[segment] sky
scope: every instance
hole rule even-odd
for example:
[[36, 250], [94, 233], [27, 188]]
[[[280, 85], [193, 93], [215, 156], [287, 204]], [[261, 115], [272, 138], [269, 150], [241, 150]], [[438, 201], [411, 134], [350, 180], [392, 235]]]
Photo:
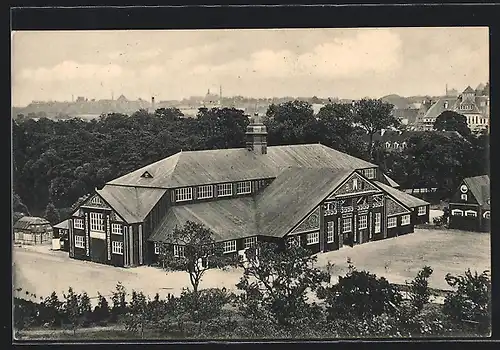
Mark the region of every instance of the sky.
[[191, 96], [204, 96], [208, 89], [217, 94], [221, 85], [223, 96], [274, 97], [292, 96], [301, 97], [378, 98], [388, 94], [397, 94], [402, 96], [443, 94], [446, 86], [462, 91], [470, 84], [474, 89], [478, 84], [487, 82], [489, 77], [489, 35], [487, 27], [449, 27], [445, 28], [369, 28], [335, 29], [180, 30], [132, 31], [20, 31], [12, 33], [12, 100], [14, 106], [24, 106], [35, 100], [71, 101], [72, 95], [98, 99], [117, 98], [121, 93], [133, 101], [137, 98], [163, 100], [180, 99]]

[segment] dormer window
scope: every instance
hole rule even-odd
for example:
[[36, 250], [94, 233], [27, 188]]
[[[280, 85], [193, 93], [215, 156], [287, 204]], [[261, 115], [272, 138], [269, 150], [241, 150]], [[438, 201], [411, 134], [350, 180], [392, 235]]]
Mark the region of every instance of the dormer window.
[[143, 178], [152, 178], [153, 176], [147, 171], [146, 171], [140, 176]]
[[363, 172], [365, 177], [369, 179], [374, 179], [375, 177], [375, 169], [371, 168], [372, 169], [365, 169]]
[[444, 107], [445, 109], [448, 108], [448, 101], [445, 101], [444, 103]]
[[102, 205], [103, 203], [100, 197], [96, 196], [92, 198], [90, 202], [91, 204]]

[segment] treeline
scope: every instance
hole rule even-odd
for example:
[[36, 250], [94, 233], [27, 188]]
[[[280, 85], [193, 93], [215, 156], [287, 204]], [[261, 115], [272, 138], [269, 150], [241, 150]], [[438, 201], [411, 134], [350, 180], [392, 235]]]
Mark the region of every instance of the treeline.
[[[182, 118], [182, 113], [176, 108], [161, 108], [153, 114], [141, 110], [129, 116], [121, 114], [110, 114], [89, 122], [77, 119], [54, 121], [45, 118], [13, 123], [13, 177], [14, 191], [23, 205], [27, 207], [32, 215], [44, 215], [49, 204], [59, 211], [58, 215], [51, 215], [63, 219], [69, 214], [71, 206], [81, 197], [104, 185], [108, 181], [153, 162], [169, 156], [181, 150], [194, 150], [244, 147], [246, 126], [249, 122], [243, 111], [231, 108], [200, 109], [197, 118]], [[371, 136], [383, 129], [391, 127], [403, 128], [391, 114], [392, 105], [378, 100], [360, 100], [353, 104], [331, 103], [324, 106], [315, 117], [311, 104], [297, 100], [279, 104], [271, 104], [263, 121], [268, 127], [268, 145], [277, 145], [320, 142], [325, 145], [357, 157], [376, 163], [404, 188], [419, 187], [437, 187], [443, 190], [443, 196], [448, 195], [463, 177], [483, 174], [487, 172], [489, 136], [446, 137], [435, 133], [425, 133], [410, 140], [407, 148], [401, 152], [387, 152], [382, 145], [371, 141]]]
[[[158, 294], [152, 299], [137, 291], [129, 294], [120, 283], [109, 300], [100, 295], [96, 306], [92, 309], [87, 294], [77, 294], [70, 288], [61, 301], [55, 292], [38, 303], [16, 298], [14, 312], [15, 327], [19, 337], [30, 333], [24, 331], [39, 327], [72, 329], [75, 335], [81, 327], [117, 325], [137, 338], [227, 338], [309, 338], [410, 337], [461, 336], [489, 335], [491, 328], [491, 281], [487, 272], [480, 274], [468, 270], [461, 276], [446, 275], [446, 280], [453, 290], [448, 292], [442, 305], [431, 303], [432, 292], [427, 282], [433, 271], [427, 265], [407, 284], [405, 292], [385, 279], [365, 271], [359, 271], [350, 263], [349, 272], [335, 283], [330, 283], [330, 273], [314, 266], [316, 258], [300, 247], [277, 251], [272, 245], [260, 245], [256, 248], [250, 248], [250, 263], [246, 266], [235, 293], [222, 289], [183, 290], [180, 296], [160, 298]], [[260, 251], [255, 260], [252, 249]]]

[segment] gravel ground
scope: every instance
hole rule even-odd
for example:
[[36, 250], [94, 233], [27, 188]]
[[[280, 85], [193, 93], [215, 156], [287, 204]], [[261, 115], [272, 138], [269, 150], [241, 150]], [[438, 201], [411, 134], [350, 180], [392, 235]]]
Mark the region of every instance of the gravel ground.
[[[430, 265], [435, 271], [430, 279], [430, 287], [438, 289], [449, 289], [444, 279], [445, 273], [461, 274], [468, 268], [479, 271], [490, 270], [490, 234], [450, 230], [437, 230], [417, 229], [414, 234], [368, 243], [353, 247], [345, 247], [340, 250], [317, 255], [319, 267], [325, 267], [329, 261], [334, 264], [332, 274], [334, 278], [346, 274], [348, 267], [347, 260], [348, 256], [357, 269], [363, 269], [387, 278], [390, 282], [403, 284], [413, 278], [424, 265]], [[78, 292], [86, 291], [90, 297], [97, 297], [97, 291], [106, 296], [110, 295], [120, 280], [128, 291], [141, 291], [152, 297], [158, 292], [162, 297], [170, 293], [178, 296], [183, 287], [190, 287], [188, 275], [183, 272], [166, 272], [154, 267], [120, 268], [88, 262], [70, 259], [67, 253], [59, 251], [51, 251], [49, 246], [13, 247], [13, 283], [15, 289], [23, 288], [14, 294], [26, 298], [25, 291], [36, 294], [36, 298], [48, 296], [54, 290], [60, 295], [71, 286]], [[242, 273], [241, 269], [217, 270], [208, 270], [201, 283], [200, 288], [216, 287], [234, 289]]]

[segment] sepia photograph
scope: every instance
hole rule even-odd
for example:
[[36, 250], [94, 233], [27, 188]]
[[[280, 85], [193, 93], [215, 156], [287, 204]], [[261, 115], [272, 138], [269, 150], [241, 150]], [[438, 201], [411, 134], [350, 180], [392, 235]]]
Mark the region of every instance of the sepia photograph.
[[11, 34], [12, 246], [13, 339], [24, 341], [234, 340], [411, 338], [491, 337], [490, 145], [490, 76], [489, 27], [463, 27], [391, 27], [157, 30], [13, 30]]

